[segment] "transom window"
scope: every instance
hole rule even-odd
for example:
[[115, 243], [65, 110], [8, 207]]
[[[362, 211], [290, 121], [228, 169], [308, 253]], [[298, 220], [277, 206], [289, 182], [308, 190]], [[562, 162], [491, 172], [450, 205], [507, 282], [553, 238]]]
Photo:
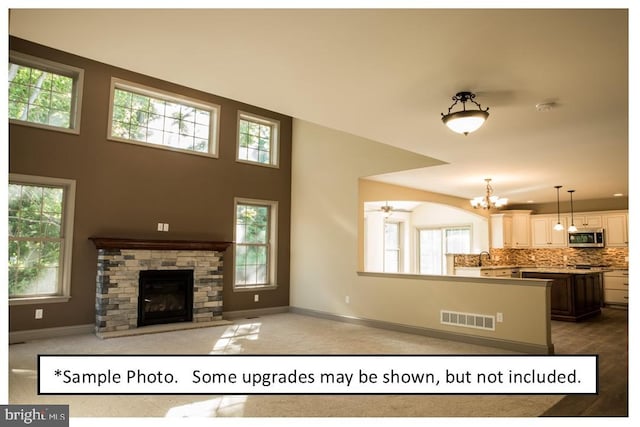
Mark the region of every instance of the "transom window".
[[50, 178], [11, 174], [8, 188], [9, 202], [9, 263], [9, 299], [24, 299], [37, 297], [68, 296], [70, 287], [69, 282], [71, 262], [71, 253], [75, 181]]
[[242, 112], [238, 113], [238, 144], [237, 159], [241, 161], [259, 164], [269, 166], [278, 166], [278, 139], [279, 123], [278, 121]]
[[236, 203], [235, 222], [235, 265], [234, 284], [236, 289], [275, 286], [275, 261], [277, 202], [237, 199]]
[[8, 101], [8, 111], [10, 122], [77, 133], [79, 132], [81, 94], [83, 81], [83, 70], [73, 67], [15, 52], [10, 52], [8, 79], [9, 92]]
[[219, 106], [181, 97], [114, 79], [112, 83], [112, 97], [110, 117], [109, 138], [121, 141], [148, 144], [156, 147], [212, 156], [217, 156], [217, 134]]

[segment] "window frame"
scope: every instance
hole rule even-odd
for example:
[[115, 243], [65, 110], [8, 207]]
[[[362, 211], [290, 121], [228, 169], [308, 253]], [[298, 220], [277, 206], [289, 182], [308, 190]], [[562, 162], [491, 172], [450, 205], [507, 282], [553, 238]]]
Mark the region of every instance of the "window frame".
[[[146, 147], [212, 158], [219, 158], [219, 140], [221, 107], [220, 105], [175, 93], [114, 77], [112, 77], [110, 88], [109, 109], [107, 133], [107, 139], [111, 141], [121, 142]], [[158, 144], [119, 137], [113, 135], [113, 117], [115, 90], [117, 89], [134, 93], [148, 97], [165, 101], [173, 102], [200, 109], [208, 110], [213, 117], [210, 121], [209, 136], [209, 150], [206, 152], [201, 152]]]
[[447, 230], [467, 230], [469, 233], [469, 245], [471, 249], [473, 246], [473, 224], [457, 224], [455, 225], [448, 225], [420, 227], [416, 228], [415, 242], [416, 242], [415, 254], [416, 262], [416, 270], [418, 274], [434, 274], [432, 273], [423, 273], [421, 267], [421, 255], [422, 251], [421, 236], [421, 231], [437, 231], [440, 233], [441, 273], [438, 274], [446, 274], [447, 238]]
[[19, 125], [74, 134], [79, 134], [80, 130], [84, 81], [84, 69], [34, 56], [11, 50], [9, 52], [9, 63], [13, 63], [24, 66], [72, 78], [71, 107], [69, 113], [70, 126], [69, 128], [39, 123], [23, 120], [9, 118], [9, 123]]
[[[280, 136], [280, 121], [275, 119], [239, 110], [237, 114], [236, 150], [236, 161], [240, 163], [273, 168], [279, 168]], [[269, 163], [264, 163], [240, 158], [240, 121], [243, 120], [256, 123], [263, 125], [267, 125], [271, 127], [270, 144], [270, 148], [269, 155], [270, 159]]]
[[[233, 231], [233, 258], [232, 279], [234, 292], [246, 292], [258, 290], [274, 289], [277, 288], [277, 257], [278, 247], [277, 243], [278, 221], [278, 201], [236, 197], [234, 198]], [[236, 256], [238, 243], [237, 242], [237, 211], [239, 205], [249, 205], [269, 208], [269, 218], [267, 242], [267, 271], [268, 283], [264, 284], [255, 284], [249, 285], [236, 283]]]
[[[387, 217], [383, 223], [383, 273], [400, 273], [404, 272], [404, 233], [405, 222], [401, 220], [391, 220]], [[398, 248], [388, 248], [386, 238], [386, 228], [388, 224], [393, 224], [397, 225], [397, 234]], [[397, 271], [387, 271], [386, 256], [388, 251], [396, 252], [398, 269]]]
[[63, 189], [62, 216], [61, 238], [63, 241], [61, 247], [61, 257], [59, 277], [58, 292], [54, 295], [40, 295], [17, 297], [8, 297], [9, 305], [18, 305], [68, 302], [71, 297], [71, 274], [73, 250], [73, 239], [76, 185], [76, 181], [68, 179], [9, 173], [9, 184], [21, 184], [45, 187], [57, 187]]

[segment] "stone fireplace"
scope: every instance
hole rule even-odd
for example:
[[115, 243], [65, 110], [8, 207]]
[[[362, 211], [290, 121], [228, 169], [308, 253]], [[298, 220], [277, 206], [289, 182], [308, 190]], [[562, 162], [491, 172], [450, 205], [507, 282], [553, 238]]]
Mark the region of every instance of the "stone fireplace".
[[[208, 322], [222, 319], [223, 260], [224, 252], [231, 242], [146, 240], [94, 237], [92, 239], [98, 250], [96, 288], [96, 320], [95, 329], [97, 334], [134, 329], [140, 326], [169, 322]], [[165, 291], [159, 290], [160, 285], [154, 286], [156, 295], [152, 300], [153, 307], [146, 310], [159, 311], [167, 304], [172, 305], [167, 320], [157, 320], [156, 314], [150, 314], [151, 322], [141, 313], [139, 304], [141, 276], [155, 276], [161, 271], [188, 272], [192, 277], [192, 295], [186, 297], [164, 296]], [[186, 308], [187, 314], [176, 314], [181, 310]], [[159, 282], [175, 283], [163, 279]], [[190, 307], [177, 307], [188, 303]], [[143, 298], [142, 303], [151, 298]]]

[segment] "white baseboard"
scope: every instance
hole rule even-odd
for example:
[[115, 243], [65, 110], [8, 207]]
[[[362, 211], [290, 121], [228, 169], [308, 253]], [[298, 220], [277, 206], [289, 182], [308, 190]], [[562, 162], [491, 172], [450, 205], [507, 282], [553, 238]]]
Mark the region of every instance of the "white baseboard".
[[78, 325], [30, 330], [9, 332], [9, 344], [13, 344], [45, 338], [52, 338], [73, 335], [92, 333], [95, 333], [95, 324], [85, 324], [83, 325]]

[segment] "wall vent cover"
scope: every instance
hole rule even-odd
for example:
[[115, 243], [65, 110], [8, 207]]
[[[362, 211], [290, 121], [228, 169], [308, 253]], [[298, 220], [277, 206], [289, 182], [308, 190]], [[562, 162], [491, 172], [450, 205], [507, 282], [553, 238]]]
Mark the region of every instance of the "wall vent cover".
[[446, 310], [440, 310], [440, 323], [450, 325], [479, 329], [490, 330], [495, 330], [495, 316], [472, 313], [464, 313]]

